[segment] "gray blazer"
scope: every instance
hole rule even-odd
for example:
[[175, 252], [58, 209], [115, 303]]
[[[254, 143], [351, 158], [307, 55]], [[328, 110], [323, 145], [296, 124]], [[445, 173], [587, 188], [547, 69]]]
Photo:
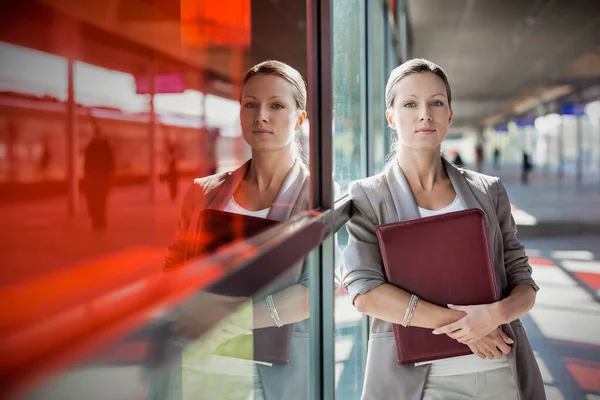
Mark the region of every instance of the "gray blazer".
[[[343, 285], [348, 289], [353, 303], [356, 295], [365, 293], [386, 282], [374, 226], [420, 217], [416, 203], [408, 183], [398, 163], [394, 162], [380, 174], [353, 183], [349, 189], [352, 200], [352, 216], [346, 227], [349, 233], [349, 242], [343, 253], [344, 269]], [[511, 208], [507, 194], [499, 179], [459, 168], [444, 160], [445, 169], [459, 198], [467, 208], [479, 208], [485, 213], [499, 291], [504, 299], [517, 284], [526, 283], [539, 290], [531, 276], [531, 269], [524, 248], [516, 238], [517, 229], [511, 214]], [[398, 365], [392, 324], [374, 317], [371, 325], [365, 379], [362, 398], [371, 400], [378, 399], [399, 399], [414, 400], [421, 399], [430, 366]], [[507, 358], [512, 372], [516, 376], [521, 400], [545, 399], [544, 386], [538, 366], [521, 321], [516, 319], [509, 326], [510, 335], [515, 341]]]
[[[205, 209], [223, 210], [245, 175], [251, 161], [249, 160], [236, 170], [196, 179], [185, 195], [176, 241], [169, 249], [165, 265], [167, 269], [191, 260], [193, 237], [197, 233], [198, 215]], [[309, 321], [305, 320], [295, 323], [290, 350], [290, 362], [285, 365], [274, 365], [272, 367], [257, 365], [266, 400], [277, 399], [309, 399]], [[302, 164], [296, 163], [288, 173], [268, 213], [267, 218], [280, 221], [288, 220], [292, 215], [309, 208], [309, 173]], [[276, 292], [297, 282], [308, 286], [308, 272], [305, 262], [300, 261], [280, 278], [272, 291]]]

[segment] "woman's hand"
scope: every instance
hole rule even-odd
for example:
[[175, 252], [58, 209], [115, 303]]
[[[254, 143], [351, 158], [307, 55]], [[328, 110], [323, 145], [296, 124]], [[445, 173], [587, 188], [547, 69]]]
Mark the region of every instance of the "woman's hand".
[[447, 305], [451, 309], [461, 311], [467, 315], [455, 322], [438, 328], [432, 332], [437, 335], [446, 334], [455, 339], [461, 343], [468, 345], [483, 338], [495, 330], [501, 323], [498, 307], [498, 303], [464, 306]]
[[481, 359], [500, 359], [503, 354], [507, 354], [511, 351], [510, 344], [515, 342], [507, 336], [502, 330], [501, 328], [498, 328], [488, 335], [483, 338], [468, 345], [472, 352]]

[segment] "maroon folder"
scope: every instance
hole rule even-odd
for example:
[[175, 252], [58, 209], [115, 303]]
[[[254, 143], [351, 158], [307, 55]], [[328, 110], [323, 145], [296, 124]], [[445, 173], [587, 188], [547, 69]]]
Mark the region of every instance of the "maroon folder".
[[[485, 304], [494, 302], [499, 299], [486, 229], [485, 214], [479, 209], [467, 210], [376, 226], [379, 245], [388, 282], [426, 301], [445, 307], [449, 304], [464, 305]], [[416, 327], [405, 327], [394, 323], [393, 328], [396, 344], [399, 364], [409, 364], [471, 354], [469, 347], [445, 335], [432, 335], [432, 329]]]

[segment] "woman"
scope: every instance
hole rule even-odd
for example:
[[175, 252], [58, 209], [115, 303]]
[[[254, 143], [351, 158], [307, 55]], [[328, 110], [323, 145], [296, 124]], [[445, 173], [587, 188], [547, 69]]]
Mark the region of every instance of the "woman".
[[[309, 204], [309, 176], [295, 137], [306, 118], [306, 105], [307, 97], [305, 83], [300, 73], [288, 65], [277, 61], [266, 61], [252, 67], [245, 75], [242, 86], [240, 116], [242, 135], [251, 148], [252, 158], [235, 171], [218, 174], [195, 180], [184, 199], [177, 241], [169, 250], [166, 262], [167, 270], [190, 260], [199, 213], [206, 209], [213, 209], [282, 221], [307, 208]], [[245, 322], [238, 312], [210, 333], [198, 347], [205, 351], [207, 341], [212, 342], [213, 349], [240, 334], [249, 333], [254, 329], [295, 323], [288, 364], [256, 365], [254, 399], [308, 398], [308, 380], [308, 296], [308, 273], [302, 262], [277, 282], [272, 295], [254, 302], [252, 306], [251, 320]], [[235, 395], [224, 394], [228, 380], [217, 380], [213, 377], [183, 391], [191, 392], [189, 398], [240, 398]], [[194, 311], [192, 305], [184, 318], [176, 322], [175, 331], [182, 336], [194, 337], [195, 323], [209, 318], [210, 309], [203, 307]], [[211, 306], [231, 309], [231, 304], [240, 305], [236, 298], [209, 293]], [[187, 364], [202, 363], [202, 357], [190, 356]], [[215, 392], [206, 389], [209, 383], [214, 385]], [[232, 388], [237, 384], [230, 379], [229, 383]], [[194, 373], [183, 369], [185, 387], [185, 373]]]
[[[545, 399], [544, 388], [538, 366], [519, 318], [532, 308], [538, 288], [531, 277], [531, 270], [523, 246], [517, 241], [515, 224], [510, 212], [510, 203], [502, 183], [496, 178], [458, 168], [440, 157], [440, 147], [452, 122], [451, 92], [446, 73], [432, 62], [416, 58], [405, 63], [392, 72], [386, 88], [386, 115], [389, 125], [397, 134], [396, 151], [383, 173], [353, 183], [350, 189], [353, 205], [353, 214], [347, 226], [350, 241], [343, 255], [345, 271], [343, 284], [348, 289], [355, 307], [374, 318], [372, 322], [363, 395], [363, 399]], [[485, 213], [501, 301], [491, 304], [453, 306], [449, 309], [419, 299], [414, 307], [412, 294], [385, 282], [374, 226], [467, 208], [480, 208]], [[411, 326], [433, 329], [433, 334], [445, 334], [469, 346], [474, 354], [416, 365], [398, 365], [392, 324], [401, 324], [412, 313]], [[508, 323], [510, 339], [498, 327]]]

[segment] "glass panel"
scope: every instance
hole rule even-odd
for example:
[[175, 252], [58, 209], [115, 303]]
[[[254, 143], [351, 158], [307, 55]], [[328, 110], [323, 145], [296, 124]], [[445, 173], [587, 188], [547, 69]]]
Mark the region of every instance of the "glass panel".
[[365, 43], [365, 17], [364, 2], [357, 0], [336, 0], [332, 2], [333, 20], [333, 97], [334, 163], [334, 180], [336, 184], [336, 198], [345, 194], [349, 183], [366, 175], [366, 139], [364, 127], [366, 123], [365, 112], [366, 91], [364, 75], [365, 65]]
[[[366, 357], [368, 334], [368, 328], [367, 317], [358, 312], [351, 303], [348, 292], [341, 285], [336, 289], [334, 298], [335, 340], [336, 399], [360, 399], [362, 391], [364, 376], [364, 368], [366, 364]], [[348, 239], [347, 228], [343, 227], [336, 233], [337, 243], [336, 260], [340, 260], [343, 251], [347, 244]], [[342, 266], [338, 265], [337, 273], [342, 276]]]
[[[240, 400], [272, 398], [309, 399], [310, 382], [308, 272], [303, 258], [290, 267], [278, 257], [253, 264], [201, 292], [195, 294], [173, 308], [156, 312], [149, 324], [120, 340], [107, 346], [85, 361], [28, 392], [20, 398], [30, 400], [59, 400], [80, 398], [83, 389], [87, 399], [134, 399], [171, 400], [204, 399]], [[320, 228], [308, 233], [319, 236], [325, 230]], [[253, 277], [255, 282], [248, 284], [248, 279]], [[299, 241], [311, 242], [300, 236]], [[101, 313], [101, 307], [96, 307], [96, 312]], [[260, 271], [270, 271], [266, 275]]]
[[373, 120], [372, 126], [373, 130], [373, 163], [374, 173], [378, 173], [384, 168], [387, 149], [385, 138], [385, 134], [392, 134], [386, 130], [385, 109], [385, 87], [387, 78], [385, 72], [385, 37], [384, 33], [385, 21], [384, 11], [380, 1], [374, 1], [373, 20], [373, 31], [371, 34], [371, 42], [372, 54], [371, 58], [372, 72], [372, 98], [370, 102], [370, 110]]
[[[198, 254], [210, 252], [234, 239], [249, 237], [266, 227], [266, 219], [277, 222], [286, 220], [308, 203], [309, 176], [302, 164], [301, 145], [295, 147], [295, 138], [301, 138], [305, 97], [294, 90], [305, 87], [303, 80], [286, 67], [290, 80], [259, 74], [242, 87], [243, 74], [253, 65], [268, 59], [282, 60], [306, 78], [306, 3], [294, 0], [237, 0], [225, 2], [190, 0], [130, 0], [112, 2], [104, 8], [97, 2], [79, 2], [75, 8], [68, 1], [18, 2], [2, 8], [3, 21], [10, 21], [0, 34], [0, 218], [4, 225], [1, 235], [3, 266], [0, 276], [0, 295], [16, 293], [34, 283], [44, 286], [45, 292], [13, 312], [24, 325], [36, 319], [26, 313], [53, 308], [45, 317], [52, 319], [57, 308], [77, 305], [86, 293], [100, 296], [117, 282], [160, 273], [176, 265], [185, 265]], [[201, 212], [206, 208], [251, 216], [246, 219], [231, 217], [225, 225]], [[194, 184], [194, 179], [236, 170], [234, 174], [226, 174]], [[280, 151], [276, 168], [268, 157]], [[39, 320], [39, 324], [61, 324], [61, 320]], [[254, 231], [252, 217], [261, 218]], [[240, 86], [247, 101], [241, 105]], [[252, 169], [244, 162], [254, 156]], [[66, 286], [49, 286], [58, 280]], [[0, 332], [1, 348], [6, 333]]]

